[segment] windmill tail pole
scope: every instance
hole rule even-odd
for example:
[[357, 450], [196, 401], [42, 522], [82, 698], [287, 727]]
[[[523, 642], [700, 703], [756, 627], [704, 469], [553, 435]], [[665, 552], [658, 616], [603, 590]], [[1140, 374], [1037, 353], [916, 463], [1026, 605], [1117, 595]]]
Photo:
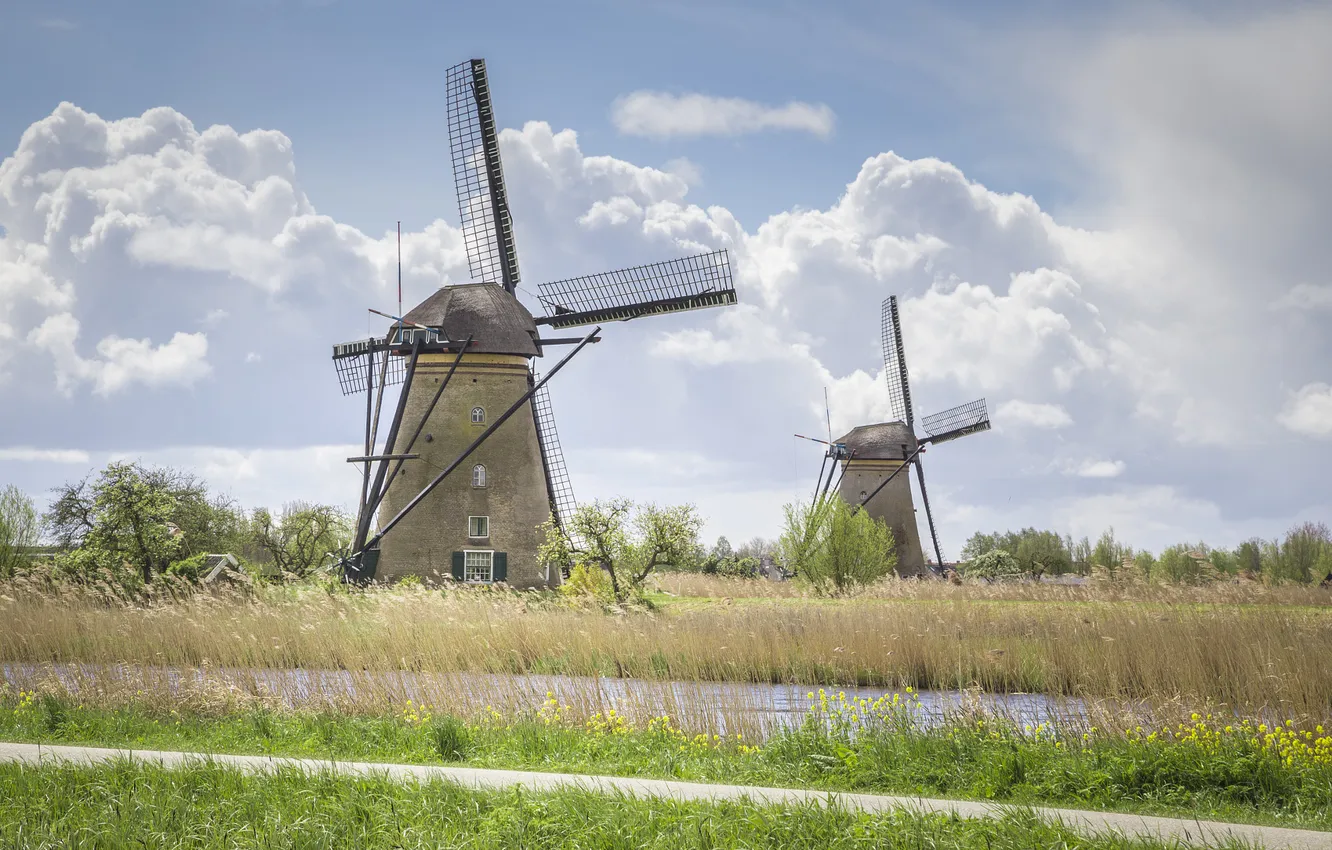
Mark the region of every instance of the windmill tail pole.
[[839, 487], [840, 483], [844, 476], [847, 468], [851, 459], [852, 455], [848, 455], [846, 459], [848, 462], [843, 464], [840, 470], [836, 480], [832, 482], [832, 488], [835, 489]]
[[403, 519], [460, 465], [497, 429], [518, 410], [580, 351], [595, 338], [601, 329], [598, 325], [538, 382], [530, 388], [481, 434], [447, 467], [442, 471], [415, 497], [384, 525], [376, 535], [367, 542], [365, 549], [372, 548]]
[[834, 476], [838, 470], [838, 463], [837, 458], [833, 457], [833, 462], [828, 471], [828, 475], [826, 480], [823, 484], [822, 492], [819, 496], [820, 501], [827, 496], [828, 490], [832, 487]]
[[820, 490], [822, 486], [828, 458], [828, 454], [824, 454], [821, 464], [820, 471], [817, 478], [813, 499], [817, 501]]
[[[413, 344], [404, 382], [393, 417], [385, 441], [385, 453], [393, 451], [415, 375], [421, 349], [421, 343], [418, 339]], [[371, 486], [370, 494], [358, 525], [356, 541], [358, 547], [363, 546], [376, 508], [382, 495], [383, 484], [389, 461], [387, 457], [380, 461]], [[386, 350], [385, 358], [391, 355]]]

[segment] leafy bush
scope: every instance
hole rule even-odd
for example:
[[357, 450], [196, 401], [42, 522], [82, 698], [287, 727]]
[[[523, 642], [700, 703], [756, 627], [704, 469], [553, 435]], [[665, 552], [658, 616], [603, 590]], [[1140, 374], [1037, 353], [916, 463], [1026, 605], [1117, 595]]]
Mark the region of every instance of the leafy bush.
[[436, 753], [446, 762], [466, 761], [471, 751], [471, 735], [465, 723], [456, 717], [446, 715], [436, 719], [430, 724], [429, 733]]
[[28, 563], [28, 552], [37, 543], [39, 522], [32, 500], [13, 485], [8, 485], [0, 494], [0, 579], [10, 578], [23, 566]]
[[537, 555], [543, 565], [570, 574], [579, 564], [604, 572], [616, 601], [623, 601], [641, 593], [644, 579], [655, 569], [681, 566], [691, 560], [698, 547], [698, 534], [703, 522], [693, 505], [662, 507], [650, 504], [638, 505], [627, 499], [619, 498], [580, 506], [568, 520], [568, 529], [562, 529], [550, 519], [540, 527], [544, 540]]
[[882, 520], [877, 520], [864, 511], [854, 508], [838, 497], [828, 497], [810, 504], [788, 504], [785, 508], [786, 522], [778, 547], [787, 568], [822, 593], [839, 594], [878, 580], [892, 572], [897, 560], [892, 532]]
[[968, 577], [992, 579], [1015, 578], [1026, 573], [1015, 557], [1004, 549], [994, 549], [976, 557], [962, 565], [963, 574]]
[[569, 576], [560, 586], [559, 594], [572, 597], [581, 596], [590, 597], [606, 603], [615, 602], [615, 595], [608, 576], [605, 572], [583, 563], [577, 563], [571, 568]]
[[207, 553], [201, 553], [173, 562], [168, 567], [165, 573], [192, 582], [198, 582], [203, 576], [204, 563], [207, 557]]
[[966, 543], [961, 553], [962, 561], [969, 561], [991, 551], [1001, 549], [1013, 556], [1020, 565], [1022, 572], [1037, 576], [1044, 575], [1057, 575], [1073, 571], [1075, 567], [1072, 541], [1062, 538], [1054, 532], [1027, 527], [1016, 532], [975, 533]]
[[328, 554], [338, 552], [351, 543], [352, 531], [350, 518], [340, 509], [329, 505], [314, 505], [302, 502], [294, 502], [286, 504], [276, 518], [265, 508], [256, 508], [251, 523], [251, 536], [261, 558], [274, 567], [279, 575], [288, 578], [301, 579], [307, 577], [323, 564]]

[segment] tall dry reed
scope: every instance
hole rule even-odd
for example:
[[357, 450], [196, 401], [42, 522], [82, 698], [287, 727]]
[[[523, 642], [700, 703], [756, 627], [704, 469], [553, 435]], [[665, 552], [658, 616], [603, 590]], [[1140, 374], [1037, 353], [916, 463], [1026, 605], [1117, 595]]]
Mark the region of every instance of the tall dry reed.
[[[930, 580], [921, 581], [889, 579], [862, 588], [848, 596], [854, 599], [945, 600], [958, 601], [1103, 602], [1147, 602], [1173, 604], [1273, 605], [1332, 607], [1332, 591], [1316, 586], [1285, 584], [1270, 585], [1249, 581], [1225, 581], [1205, 585], [1153, 584], [1127, 581], [1115, 582], [1088, 581], [1079, 585], [1028, 581], [1010, 581], [990, 583], [972, 582], [960, 584]], [[775, 581], [737, 578], [691, 572], [667, 572], [652, 575], [649, 580], [654, 588], [678, 597], [751, 599], [820, 598], [809, 585], [798, 581]]]
[[683, 680], [966, 689], [1214, 706], [1332, 720], [1332, 612], [1315, 607], [1114, 601], [995, 602], [975, 599], [872, 598], [845, 600], [758, 600], [742, 603], [681, 605], [662, 612], [609, 615], [598, 610], [548, 603], [531, 594], [474, 594], [402, 589], [345, 596], [314, 591], [277, 593], [251, 600], [207, 597], [146, 608], [106, 607], [76, 600], [0, 599], [0, 661], [13, 664], [128, 664], [160, 668], [303, 669], [312, 670], [562, 674]]

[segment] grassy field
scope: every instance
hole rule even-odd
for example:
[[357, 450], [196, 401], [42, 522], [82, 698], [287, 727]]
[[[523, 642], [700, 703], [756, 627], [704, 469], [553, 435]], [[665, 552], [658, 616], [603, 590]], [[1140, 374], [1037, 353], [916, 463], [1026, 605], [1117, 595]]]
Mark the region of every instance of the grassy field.
[[922, 730], [910, 721], [911, 695], [870, 705], [818, 694], [804, 725], [761, 742], [683, 732], [667, 717], [638, 724], [614, 713], [576, 722], [553, 698], [516, 718], [491, 714], [467, 722], [412, 703], [390, 718], [250, 710], [213, 717], [141, 706], [111, 710], [83, 707], [54, 698], [26, 694], [0, 702], [0, 740], [223, 753], [279, 755], [400, 763], [461, 763], [484, 767], [664, 778], [756, 785], [881, 792], [1080, 807], [1332, 829], [1332, 739], [1318, 731], [1230, 726], [1207, 716], [1171, 729], [1072, 732], [1044, 727], [1021, 729], [998, 722], [959, 717], [946, 726]]
[[13, 847], [109, 848], [113, 847], [270, 848], [341, 847], [374, 848], [653, 848], [722, 850], [759, 846], [824, 850], [843, 848], [937, 848], [941, 850], [1028, 850], [1032, 848], [1160, 848], [1168, 845], [1109, 837], [1086, 838], [1019, 814], [997, 821], [971, 821], [941, 816], [855, 814], [812, 806], [773, 807], [739, 803], [709, 804], [615, 798], [574, 791], [547, 794], [475, 792], [444, 783], [400, 784], [381, 779], [310, 776], [289, 771], [251, 777], [210, 765], [174, 771], [124, 765], [90, 768], [0, 766], [0, 842]]
[[[272, 590], [249, 600], [200, 596], [179, 603], [141, 608], [112, 607], [80, 599], [0, 598], [0, 664], [132, 664], [186, 670], [295, 668], [349, 671], [364, 711], [381, 712], [410, 694], [374, 675], [379, 671], [583, 674], [684, 681], [783, 682], [831, 686], [865, 685], [1035, 693], [1126, 702], [1150, 709], [1155, 717], [1199, 709], [1332, 722], [1332, 612], [1327, 591], [1231, 587], [1142, 591], [1121, 588], [957, 587], [941, 582], [893, 582], [847, 600], [739, 597], [739, 592], [764, 593], [784, 585], [687, 577], [694, 591], [730, 592], [719, 600], [676, 596], [662, 610], [611, 615], [542, 595], [398, 589], [351, 595], [313, 590]], [[603, 710], [605, 700], [594, 691], [570, 699], [580, 711]], [[259, 694], [278, 685], [255, 680], [218, 686]], [[454, 688], [446, 678], [426, 700], [446, 705]], [[34, 685], [45, 673], [23, 668], [14, 684]], [[302, 693], [301, 698], [336, 702], [346, 695]], [[689, 706], [664, 703], [651, 708], [686, 715]], [[105, 686], [88, 676], [81, 686], [88, 695]], [[667, 575], [660, 586], [682, 588], [680, 578]]]

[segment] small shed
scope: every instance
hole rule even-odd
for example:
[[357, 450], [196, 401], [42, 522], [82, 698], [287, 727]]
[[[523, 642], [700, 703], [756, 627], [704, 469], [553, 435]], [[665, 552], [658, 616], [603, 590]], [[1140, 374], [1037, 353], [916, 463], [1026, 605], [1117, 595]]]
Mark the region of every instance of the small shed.
[[208, 584], [222, 581], [235, 582], [248, 582], [248, 577], [240, 567], [238, 560], [232, 554], [227, 553], [223, 554], [209, 554], [204, 556], [204, 562], [200, 571], [201, 583]]

